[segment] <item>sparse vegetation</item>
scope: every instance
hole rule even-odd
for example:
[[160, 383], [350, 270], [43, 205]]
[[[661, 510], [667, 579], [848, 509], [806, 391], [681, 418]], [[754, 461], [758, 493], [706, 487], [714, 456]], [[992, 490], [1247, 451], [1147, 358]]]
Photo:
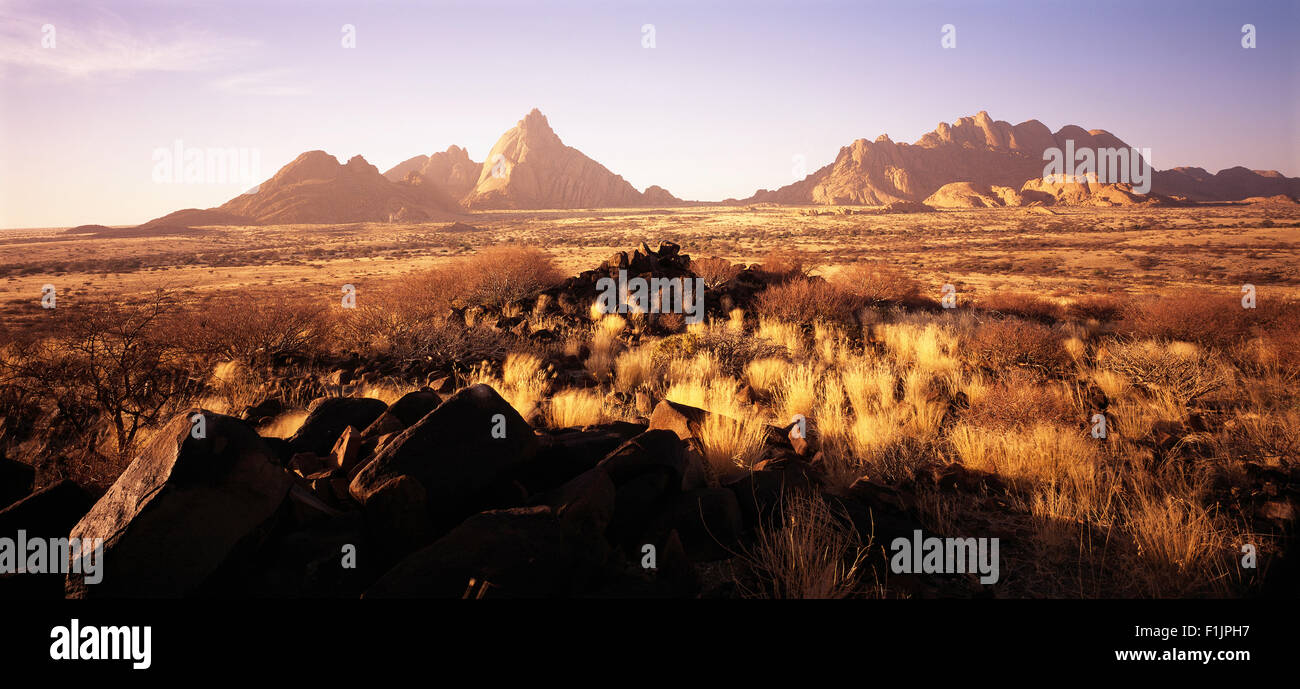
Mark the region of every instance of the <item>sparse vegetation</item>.
[[[1007, 539], [1033, 566], [1008, 570], [1005, 592], [1022, 596], [1238, 596], [1256, 593], [1262, 582], [1230, 566], [1235, 547], [1256, 542], [1267, 559], [1285, 547], [1278, 522], [1261, 517], [1261, 474], [1297, 471], [1300, 306], [1263, 288], [1258, 309], [1243, 309], [1235, 287], [1207, 292], [1102, 293], [1081, 270], [1071, 289], [1033, 288], [1036, 272], [980, 254], [934, 261], [897, 226], [888, 263], [842, 249], [826, 263], [848, 265], [822, 280], [805, 253], [766, 256], [743, 279], [762, 279], [761, 289], [734, 285], [744, 262], [763, 255], [756, 245], [702, 240], [722, 257], [690, 263], [710, 284], [709, 313], [703, 324], [661, 323], [639, 314], [591, 314], [589, 296], [552, 289], [574, 265], [536, 250], [467, 245], [414, 272], [357, 282], [357, 308], [340, 308], [336, 284], [310, 298], [249, 287], [215, 298], [178, 289], [143, 299], [93, 300], [73, 290], [54, 315], [19, 310], [5, 323], [0, 383], [0, 450], [37, 467], [43, 484], [70, 475], [106, 486], [134, 449], [173, 411], [193, 403], [236, 416], [270, 399], [277, 403], [259, 430], [266, 437], [291, 435], [312, 398], [330, 395], [377, 397], [389, 403], [426, 385], [490, 384], [527, 420], [547, 432], [619, 421], [644, 424], [654, 402], [666, 399], [708, 411], [691, 442], [707, 463], [712, 486], [794, 462], [816, 478], [824, 495], [844, 495], [862, 478], [914, 494], [916, 519], [935, 532], [975, 533]], [[767, 597], [896, 595], [876, 577], [850, 520], [815, 493], [791, 495], [735, 562], [743, 594]], [[798, 415], [808, 419], [810, 448], [800, 457], [776, 432]], [[1015, 236], [1045, 231], [1036, 251], [1059, 250], [1076, 227], [1006, 228]], [[930, 301], [947, 281], [958, 285], [961, 308], [942, 310]], [[957, 490], [935, 476], [968, 471], [979, 488]], [[1167, 272], [1191, 259], [1175, 250], [1147, 269]], [[986, 268], [1015, 286], [967, 285]], [[1106, 419], [1106, 438], [1090, 435], [1097, 414]], [[970, 271], [955, 277], [941, 272], [965, 263]], [[279, 261], [299, 254], [287, 244]]]

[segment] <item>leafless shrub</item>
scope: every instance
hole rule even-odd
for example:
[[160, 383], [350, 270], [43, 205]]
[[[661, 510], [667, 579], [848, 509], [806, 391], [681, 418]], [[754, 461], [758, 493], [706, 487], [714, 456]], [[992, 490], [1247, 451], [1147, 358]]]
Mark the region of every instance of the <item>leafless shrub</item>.
[[202, 385], [191, 377], [184, 355], [161, 326], [176, 304], [164, 291], [159, 291], [136, 303], [87, 302], [59, 309], [57, 335], [27, 344], [3, 357], [5, 384], [16, 387], [39, 399], [48, 400], [76, 431], [85, 433], [97, 418], [107, 419], [118, 456], [129, 455], [141, 430], [185, 406]]
[[898, 268], [881, 261], [856, 263], [845, 268], [835, 275], [834, 284], [843, 290], [873, 302], [887, 301], [902, 302], [913, 302], [921, 296], [922, 286], [917, 280]]
[[1103, 367], [1121, 374], [1134, 383], [1170, 394], [1184, 405], [1224, 386], [1228, 381], [1217, 358], [1192, 345], [1164, 344], [1152, 341], [1117, 343], [1108, 348], [1102, 362]]
[[309, 357], [322, 351], [331, 339], [333, 325], [325, 304], [289, 300], [282, 296], [245, 294], [224, 297], [196, 305], [176, 320], [175, 342], [190, 353], [239, 362], [250, 365], [268, 362], [284, 356]]
[[694, 259], [690, 262], [690, 270], [698, 277], [704, 280], [705, 288], [710, 289], [715, 289], [724, 284], [738, 275], [742, 267], [722, 258], [712, 257], [714, 258]]
[[453, 268], [465, 287], [463, 293], [467, 302], [482, 305], [502, 306], [507, 303], [526, 297], [560, 282], [565, 277], [546, 251], [530, 248], [501, 246], [487, 248], [465, 259]]
[[798, 278], [770, 287], [759, 294], [757, 310], [759, 314], [794, 323], [809, 324], [819, 321], [853, 323], [855, 314], [863, 305], [863, 300], [836, 287], [819, 278]]
[[999, 371], [1014, 367], [1027, 367], [1049, 374], [1060, 372], [1069, 364], [1070, 358], [1062, 346], [1060, 335], [1048, 326], [1015, 318], [1002, 318], [982, 322], [976, 328], [969, 344], [973, 357], [980, 365], [995, 371]]
[[996, 313], [1049, 323], [1059, 319], [1061, 312], [1060, 307], [1056, 303], [1033, 294], [1018, 292], [996, 292], [981, 299], [978, 304], [981, 309]]

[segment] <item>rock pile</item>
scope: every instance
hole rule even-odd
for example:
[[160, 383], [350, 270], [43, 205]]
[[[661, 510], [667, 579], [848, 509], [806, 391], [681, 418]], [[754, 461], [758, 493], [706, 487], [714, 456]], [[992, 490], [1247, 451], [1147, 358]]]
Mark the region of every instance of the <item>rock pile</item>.
[[[710, 412], [665, 402], [643, 424], [619, 422], [584, 428], [535, 430], [490, 386], [476, 385], [449, 394], [427, 389], [408, 394], [390, 406], [373, 399], [317, 399], [301, 429], [286, 441], [261, 437], [243, 420], [195, 408], [172, 419], [136, 457], [116, 482], [95, 504], [76, 484], [64, 483], [28, 497], [0, 512], [0, 528], [23, 527], [34, 533], [104, 540], [102, 582], [92, 583], [77, 573], [55, 580], [0, 578], [0, 593], [73, 597], [292, 596], [441, 597], [672, 596], [727, 595], [726, 585], [707, 575], [706, 563], [736, 558], [757, 531], [779, 514], [782, 496], [792, 491], [824, 492], [815, 458], [799, 455], [779, 429], [773, 429], [763, 463], [739, 476], [719, 477], [706, 467], [691, 434]], [[853, 520], [882, 520], [901, 531], [916, 523], [905, 500], [887, 489], [865, 485], [833, 498]]]

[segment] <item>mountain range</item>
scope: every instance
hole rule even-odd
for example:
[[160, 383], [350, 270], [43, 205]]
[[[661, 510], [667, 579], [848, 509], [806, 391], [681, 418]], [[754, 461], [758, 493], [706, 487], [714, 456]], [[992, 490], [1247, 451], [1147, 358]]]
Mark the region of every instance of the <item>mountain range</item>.
[[[1044, 179], [1044, 152], [1051, 148], [1129, 149], [1127, 144], [1108, 131], [1068, 125], [1054, 132], [1035, 119], [1013, 125], [981, 113], [941, 125], [914, 143], [895, 143], [885, 134], [870, 142], [861, 138], [840, 149], [834, 161], [800, 180], [774, 190], [760, 190], [746, 199], [727, 199], [721, 204], [870, 205], [910, 202], [939, 207], [972, 207], [1018, 205], [1125, 205], [1187, 201], [1226, 201], [1272, 196], [1300, 197], [1300, 179], [1236, 166], [1214, 174], [1192, 166], [1152, 172], [1149, 194], [1138, 194], [1132, 184], [1104, 183], [1082, 178]], [[452, 146], [445, 151], [415, 156], [382, 173], [359, 155], [342, 164], [324, 151], [305, 152], [255, 189], [213, 209], [186, 209], [151, 221], [144, 226], [392, 221], [411, 222], [452, 220], [469, 211], [668, 206], [687, 204], [657, 185], [641, 191], [593, 159], [563, 142], [536, 108], [500, 137], [482, 162], [474, 162], [464, 148]]]

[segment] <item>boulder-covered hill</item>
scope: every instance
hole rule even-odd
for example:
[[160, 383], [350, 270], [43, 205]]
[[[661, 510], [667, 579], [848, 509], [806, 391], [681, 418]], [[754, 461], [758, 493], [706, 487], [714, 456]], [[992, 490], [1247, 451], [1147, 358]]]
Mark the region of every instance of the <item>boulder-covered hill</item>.
[[963, 117], [951, 126], [945, 122], [913, 144], [897, 143], [884, 134], [872, 142], [861, 138], [841, 149], [835, 161], [796, 183], [772, 191], [760, 190], [745, 202], [770, 202], [792, 204], [847, 204], [882, 205], [896, 201], [923, 201], [949, 182], [967, 182], [979, 188], [1000, 186], [1019, 189], [1027, 180], [1042, 176], [1044, 166], [1043, 151], [1051, 147], [1065, 148], [1065, 141], [1072, 138], [1075, 147], [1128, 147], [1125, 143], [1104, 130], [1087, 130], [1069, 125], [1054, 133], [1035, 119], [1016, 125], [994, 120], [984, 110], [974, 117]]
[[[742, 203], [882, 205], [897, 201], [925, 201], [951, 183], [967, 183], [970, 187], [946, 190], [941, 196], [952, 196], [957, 206], [973, 203], [1007, 205], [1002, 193], [993, 193], [996, 186], [1021, 191], [1028, 181], [1043, 179], [1045, 149], [1054, 147], [1065, 149], [1068, 141], [1073, 141], [1074, 148], [1130, 148], [1125, 142], [1103, 129], [1086, 130], [1070, 124], [1053, 133], [1037, 119], [1015, 124], [994, 120], [983, 110], [974, 117], [963, 117], [953, 124], [943, 123], [913, 144], [897, 143], [884, 134], [873, 142], [861, 138], [842, 148], [834, 161], [799, 181], [775, 190], [760, 190]], [[1220, 201], [1281, 194], [1295, 196], [1300, 193], [1300, 178], [1288, 178], [1274, 171], [1253, 171], [1237, 167], [1212, 175], [1196, 167], [1154, 172], [1150, 193], [1162, 196], [1181, 196], [1191, 200]], [[1101, 194], [1100, 202], [1120, 202], [1133, 192], [1118, 185], [1107, 185], [1106, 189], [1093, 190]], [[1059, 196], [1060, 203], [1071, 203], [1080, 190], [1074, 188]], [[1098, 194], [1088, 192], [1089, 204]]]
[[924, 204], [936, 208], [983, 208], [1049, 205], [1108, 207], [1148, 205], [1170, 205], [1176, 203], [1165, 196], [1153, 193], [1141, 194], [1134, 191], [1133, 185], [1125, 183], [1099, 183], [1094, 177], [1057, 180], [1029, 179], [1018, 189], [1002, 186], [983, 186], [965, 182], [949, 182], [925, 199]]

